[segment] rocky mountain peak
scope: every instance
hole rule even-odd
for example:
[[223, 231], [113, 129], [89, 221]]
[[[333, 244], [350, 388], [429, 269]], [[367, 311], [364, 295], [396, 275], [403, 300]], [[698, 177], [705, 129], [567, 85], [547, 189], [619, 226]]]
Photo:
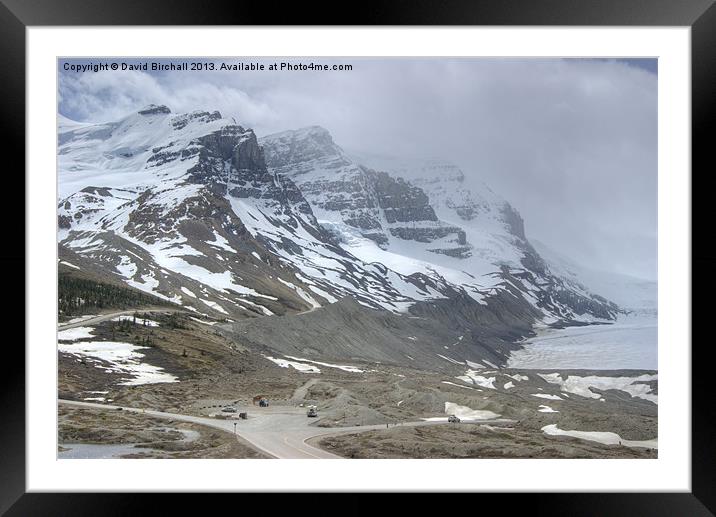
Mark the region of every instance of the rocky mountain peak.
[[178, 115], [172, 118], [172, 125], [175, 130], [182, 130], [191, 123], [210, 123], [210, 122], [222, 119], [222, 114], [218, 111], [209, 112], [205, 111], [194, 111], [192, 112]]
[[138, 115], [147, 115], [166, 114], [170, 114], [171, 110], [165, 105], [160, 105], [150, 104], [138, 111]]
[[261, 144], [265, 147], [267, 165], [272, 168], [278, 168], [290, 164], [294, 165], [319, 159], [327, 159], [336, 160], [341, 163], [346, 162], [343, 150], [335, 144], [331, 135], [325, 128], [318, 126], [310, 126], [300, 129], [286, 131], [266, 136], [261, 139]]

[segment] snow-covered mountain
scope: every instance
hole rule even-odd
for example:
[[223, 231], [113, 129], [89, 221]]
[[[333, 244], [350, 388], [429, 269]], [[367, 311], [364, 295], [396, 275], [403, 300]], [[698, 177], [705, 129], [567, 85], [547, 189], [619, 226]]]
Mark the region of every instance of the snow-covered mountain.
[[658, 309], [658, 287], [657, 282], [615, 273], [596, 270], [584, 267], [567, 257], [555, 251], [539, 241], [533, 241], [535, 248], [549, 265], [550, 269], [564, 278], [576, 284], [580, 284], [593, 291], [601, 294], [608, 299], [613, 301], [623, 309], [634, 313], [656, 314]]
[[[562, 278], [553, 275], [526, 238], [522, 218], [509, 204], [485, 186], [477, 193], [464, 187], [464, 175], [460, 169], [446, 162], [395, 161], [383, 160], [374, 169], [365, 165], [370, 160], [353, 157], [337, 146], [326, 129], [314, 126], [267, 136], [260, 139], [269, 169], [293, 180], [310, 204], [319, 223], [334, 234], [343, 247], [366, 262], [379, 262], [403, 274], [437, 275], [460, 287], [478, 301], [510, 284], [528, 301], [554, 318], [573, 319], [612, 318], [616, 309], [581, 286], [565, 284]], [[412, 181], [401, 179], [399, 173], [405, 173]]]
[[350, 295], [368, 305], [398, 310], [420, 299], [444, 296], [436, 289], [451, 290], [441, 278], [404, 277], [378, 264], [367, 264], [346, 252], [316, 221], [310, 206], [290, 179], [268, 171], [254, 133], [215, 113], [172, 114], [165, 106], [150, 106], [117, 122], [92, 126], [62, 121], [59, 128], [60, 202], [58, 206], [59, 244], [98, 262], [134, 287], [202, 312], [235, 316], [280, 314], [288, 310], [306, 310]]
[[[393, 172], [367, 166], [343, 152], [324, 128], [314, 127], [257, 138], [254, 132], [215, 112], [172, 113], [166, 106], [151, 105], [120, 120], [103, 124], [79, 123], [60, 117], [58, 128], [59, 195], [58, 233], [61, 255], [89, 264], [107, 277], [199, 313], [233, 319], [303, 313], [348, 297], [362, 306], [398, 314], [418, 314], [469, 327], [490, 320], [495, 334], [508, 341], [507, 321], [519, 321], [528, 328], [535, 321], [613, 319], [618, 307], [584, 287], [553, 273], [525, 237], [522, 220], [514, 209], [486, 187], [474, 193], [464, 187], [462, 171], [446, 163], [422, 164], [423, 176], [408, 182]], [[482, 339], [476, 329], [474, 341], [464, 340], [466, 348]]]

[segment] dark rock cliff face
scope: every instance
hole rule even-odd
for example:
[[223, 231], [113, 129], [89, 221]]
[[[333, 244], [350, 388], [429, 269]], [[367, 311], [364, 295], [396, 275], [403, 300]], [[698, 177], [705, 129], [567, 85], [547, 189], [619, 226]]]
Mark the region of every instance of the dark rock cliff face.
[[332, 138], [328, 131], [318, 126], [314, 126], [298, 130], [284, 132], [262, 139], [261, 143], [266, 151], [266, 161], [268, 168], [279, 169], [283, 167], [289, 167], [293, 168], [297, 165], [319, 160], [323, 163], [327, 163], [334, 169], [350, 164]]
[[376, 194], [377, 204], [382, 209], [387, 223], [427, 221], [438, 221], [433, 209], [430, 205], [428, 198], [421, 189], [413, 186], [401, 178], [393, 178], [386, 173], [364, 169], [367, 178]]
[[225, 186], [229, 194], [237, 198], [273, 199], [280, 202], [294, 202], [307, 205], [300, 192], [290, 180], [279, 178], [267, 170], [263, 152], [252, 130], [247, 130], [237, 125], [229, 125], [196, 140], [199, 158], [198, 163], [188, 171], [193, 181], [205, 184], [219, 183]]
[[61, 229], [67, 229], [71, 228], [71, 221], [72, 221], [70, 217], [65, 215], [59, 215], [58, 218], [58, 227]]
[[[220, 129], [197, 139], [193, 144], [199, 157], [197, 164], [188, 170], [191, 181], [209, 186], [212, 191], [218, 193], [223, 191], [228, 195], [238, 199], [261, 200], [267, 209], [277, 217], [275, 224], [288, 226], [295, 229], [301, 224], [297, 215], [303, 216], [309, 222], [305, 228], [308, 233], [333, 244], [334, 238], [320, 227], [315, 219], [310, 205], [304, 197], [301, 191], [292, 180], [268, 169], [263, 151], [253, 131], [237, 125], [226, 125]], [[199, 114], [213, 119], [214, 114]]]
[[231, 158], [231, 165], [238, 171], [259, 171], [263, 176], [267, 171], [263, 152], [258, 143], [253, 131], [249, 131], [242, 136], [234, 147]]
[[512, 206], [507, 203], [505, 203], [502, 210], [503, 219], [508, 226], [510, 233], [523, 240], [526, 240], [524, 228], [524, 221], [520, 215]]

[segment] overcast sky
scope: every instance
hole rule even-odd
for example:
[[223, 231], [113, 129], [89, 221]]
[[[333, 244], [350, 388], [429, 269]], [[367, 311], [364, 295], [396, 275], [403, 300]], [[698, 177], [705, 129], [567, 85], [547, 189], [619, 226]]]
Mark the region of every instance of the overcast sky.
[[[100, 122], [115, 120], [149, 103], [166, 104], [174, 111], [217, 110], [261, 135], [311, 125], [321, 125], [330, 131], [336, 143], [351, 151], [398, 157], [442, 157], [461, 166], [469, 180], [482, 180], [522, 213], [527, 234], [585, 266], [656, 280], [657, 258], [657, 60], [515, 59], [334, 59], [300, 59], [305, 63], [352, 64], [352, 71], [148, 72], [64, 72], [60, 61], [59, 113], [76, 120]], [[265, 65], [286, 59], [262, 59]], [[227, 58], [216, 62], [239, 63]]]

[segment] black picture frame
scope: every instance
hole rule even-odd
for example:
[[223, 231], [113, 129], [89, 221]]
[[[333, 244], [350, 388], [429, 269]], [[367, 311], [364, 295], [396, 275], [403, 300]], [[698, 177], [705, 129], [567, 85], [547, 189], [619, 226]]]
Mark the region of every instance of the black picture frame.
[[[147, 25], [422, 25], [683, 26], [691, 28], [692, 114], [692, 272], [713, 271], [716, 257], [709, 247], [712, 233], [710, 214], [713, 171], [706, 170], [712, 154], [710, 136], [713, 128], [716, 78], [716, 7], [713, 0], [499, 0], [485, 1], [455, 0], [381, 0], [339, 5], [334, 1], [291, 2], [278, 8], [273, 2], [170, 0], [93, 1], [89, 0], [0, 0], [0, 77], [1, 143], [15, 161], [13, 166], [3, 163], [4, 175], [11, 178], [15, 201], [20, 203], [11, 224], [4, 224], [5, 235], [15, 243], [24, 242], [25, 230], [17, 215], [24, 213], [24, 180], [20, 171], [25, 171], [24, 144], [25, 122], [25, 31], [28, 26]], [[692, 456], [692, 489], [691, 493], [596, 494], [510, 494], [511, 509], [526, 505], [532, 513], [558, 515], [713, 515], [716, 510], [716, 456], [711, 364], [708, 360], [709, 342], [692, 339]], [[173, 507], [185, 506], [185, 497], [176, 495], [92, 494], [49, 494], [25, 493], [25, 356], [21, 346], [5, 343], [5, 363], [0, 380], [0, 513], [10, 516], [49, 515], [120, 515], [155, 513], [169, 514]], [[698, 276], [698, 289], [692, 289], [692, 320], [694, 324], [709, 320], [711, 306], [704, 297], [716, 287], [713, 274]], [[24, 271], [25, 276], [33, 274], [25, 266], [24, 246], [4, 246], [0, 254], [1, 271]], [[352, 494], [342, 504], [351, 514], [371, 507], [365, 497]], [[226, 504], [228, 495], [202, 502], [207, 512]], [[22, 292], [20, 274], [6, 279], [6, 287], [17, 293]], [[17, 296], [12, 300], [3, 300], [3, 314], [17, 314]], [[482, 509], [487, 498], [506, 498], [498, 494], [480, 494]], [[413, 497], [415, 504], [423, 505], [423, 497]]]

